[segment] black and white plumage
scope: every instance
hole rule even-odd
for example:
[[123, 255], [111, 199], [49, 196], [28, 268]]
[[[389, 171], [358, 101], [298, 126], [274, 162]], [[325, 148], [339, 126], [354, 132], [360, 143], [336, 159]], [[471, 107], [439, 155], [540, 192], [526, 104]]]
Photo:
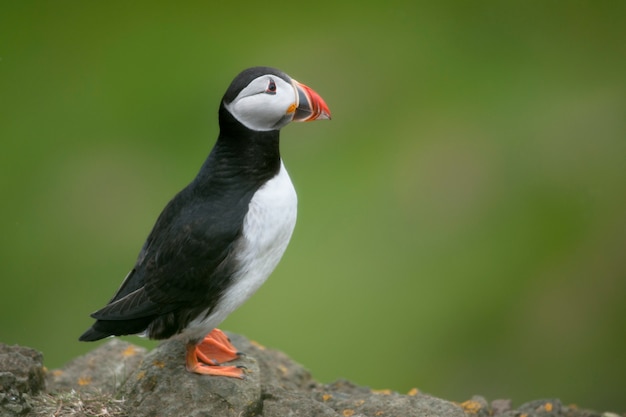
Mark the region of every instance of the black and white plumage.
[[[266, 67], [256, 67], [245, 70], [235, 78], [223, 97], [219, 111], [220, 134], [211, 152], [194, 180], [168, 203], [158, 218], [142, 249], [134, 266], [116, 293], [106, 306], [91, 315], [97, 320], [79, 339], [85, 341], [94, 341], [113, 335], [142, 334], [154, 339], [181, 337], [188, 342], [187, 366], [192, 372], [241, 377], [241, 370], [213, 366], [237, 357], [223, 353], [221, 347], [232, 349], [222, 333], [215, 334], [214, 329], [231, 313], [251, 296], [270, 275], [285, 251], [295, 225], [297, 206], [296, 194], [279, 152], [279, 130], [292, 121], [306, 121], [330, 118], [330, 111], [321, 97], [311, 89], [278, 70]], [[204, 343], [220, 346], [207, 361], [197, 352]]]

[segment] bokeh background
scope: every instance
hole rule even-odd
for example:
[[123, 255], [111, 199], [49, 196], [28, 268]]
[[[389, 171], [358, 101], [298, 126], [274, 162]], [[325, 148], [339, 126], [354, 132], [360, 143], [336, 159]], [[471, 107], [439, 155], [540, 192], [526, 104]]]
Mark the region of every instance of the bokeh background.
[[[626, 412], [626, 3], [581, 1], [441, 2], [389, 0], [384, 2], [322, 1], [311, 4], [276, 2], [2, 2], [0, 15], [0, 341], [32, 346], [42, 351], [51, 369], [96, 346], [76, 341], [91, 321], [88, 315], [107, 301], [127, 273], [160, 210], [196, 173], [217, 135], [216, 113], [222, 93], [239, 70], [256, 65], [276, 66], [318, 91], [333, 111], [333, 121], [290, 125], [282, 131], [282, 153], [299, 194], [299, 223], [284, 259], [264, 288], [221, 326], [288, 353], [324, 382], [346, 377], [359, 384], [407, 392], [411, 387], [453, 400], [465, 400], [473, 394], [524, 401], [552, 396], [588, 408]], [[155, 345], [130, 336], [131, 342]]]

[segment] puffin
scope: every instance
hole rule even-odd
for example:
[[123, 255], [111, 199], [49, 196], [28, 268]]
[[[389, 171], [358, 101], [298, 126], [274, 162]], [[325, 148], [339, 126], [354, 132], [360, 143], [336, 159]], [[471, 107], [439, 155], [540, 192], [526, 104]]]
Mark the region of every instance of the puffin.
[[159, 340], [177, 338], [186, 344], [186, 368], [190, 373], [238, 378], [245, 378], [245, 370], [241, 367], [226, 364], [242, 355], [217, 326], [256, 292], [274, 270], [286, 249], [296, 223], [297, 195], [281, 158], [279, 147], [280, 130], [292, 121], [305, 122], [332, 118], [328, 106], [318, 93], [279, 70], [271, 67], [253, 67], [243, 71], [235, 77], [222, 98], [218, 113], [219, 136], [195, 178], [170, 201], [161, 212], [139, 253], [135, 264], [109, 302], [90, 316], [97, 321], [79, 337], [79, 341], [96, 341], [110, 336], [137, 335]]

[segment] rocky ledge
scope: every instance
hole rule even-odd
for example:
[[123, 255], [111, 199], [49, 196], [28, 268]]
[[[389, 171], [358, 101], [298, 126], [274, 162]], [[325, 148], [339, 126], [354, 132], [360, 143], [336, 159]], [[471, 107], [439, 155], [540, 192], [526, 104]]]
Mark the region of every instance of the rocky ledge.
[[509, 400], [495, 400], [490, 403], [478, 396], [461, 403], [451, 402], [422, 393], [415, 389], [406, 394], [357, 386], [347, 381], [340, 381], [330, 384], [321, 384], [312, 379], [310, 373], [281, 352], [268, 349], [241, 336], [230, 334], [233, 343], [247, 354], [233, 363], [247, 367], [247, 378], [243, 380], [220, 377], [209, 377], [187, 373], [183, 365], [184, 347], [180, 341], [167, 341], [149, 353], [143, 348], [115, 339], [70, 362], [62, 369], [44, 372], [42, 355], [33, 349], [17, 346], [0, 345], [0, 417], [27, 416], [131, 416], [135, 417], [170, 416], [250, 416], [303, 416], [338, 417], [431, 416], [462, 417], [466, 416], [541, 417], [620, 417], [613, 413], [599, 413], [564, 405], [557, 399], [537, 400], [513, 409]]

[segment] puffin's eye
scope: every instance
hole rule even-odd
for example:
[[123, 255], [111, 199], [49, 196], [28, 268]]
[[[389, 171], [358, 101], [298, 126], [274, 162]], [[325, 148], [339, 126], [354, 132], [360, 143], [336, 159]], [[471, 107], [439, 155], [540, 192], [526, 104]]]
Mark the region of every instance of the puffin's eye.
[[265, 91], [268, 94], [275, 95], [276, 93], [276, 85], [273, 79], [270, 79], [270, 80], [267, 87]]

